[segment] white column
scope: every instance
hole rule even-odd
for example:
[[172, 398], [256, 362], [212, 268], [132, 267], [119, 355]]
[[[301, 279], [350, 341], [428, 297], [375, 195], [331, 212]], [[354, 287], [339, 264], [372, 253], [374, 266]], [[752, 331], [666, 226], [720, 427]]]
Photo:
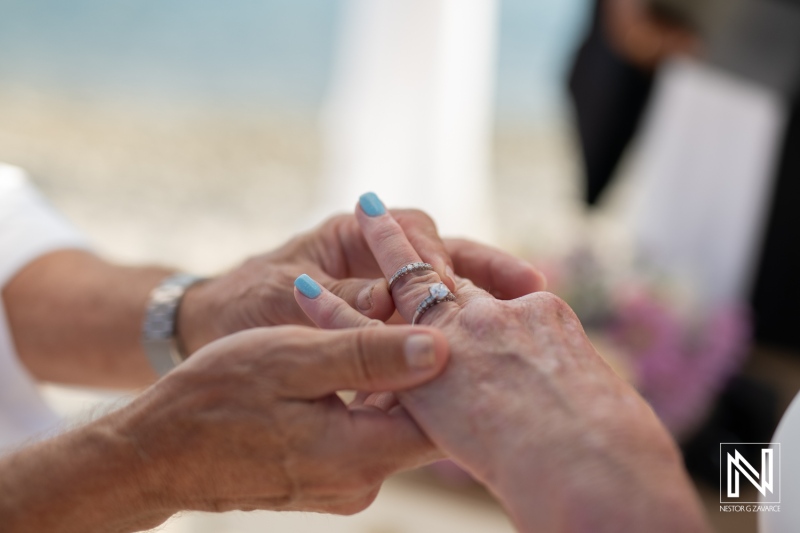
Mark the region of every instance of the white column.
[[419, 207], [433, 215], [443, 232], [487, 240], [493, 237], [490, 177], [498, 0], [350, 0], [346, 5], [339, 54], [324, 121], [325, 162], [322, 207], [327, 211], [352, 209], [360, 193], [375, 191], [390, 206]]

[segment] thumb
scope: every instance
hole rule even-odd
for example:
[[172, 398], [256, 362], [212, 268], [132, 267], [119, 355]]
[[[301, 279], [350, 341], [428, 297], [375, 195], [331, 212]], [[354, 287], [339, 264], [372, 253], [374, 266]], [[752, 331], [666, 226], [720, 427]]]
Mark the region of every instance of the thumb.
[[443, 334], [436, 329], [417, 327], [380, 327], [319, 332], [314, 337], [312, 355], [303, 361], [302, 379], [296, 381], [292, 391], [294, 397], [303, 399], [318, 398], [342, 390], [354, 390], [370, 392], [406, 390], [420, 385], [438, 376], [444, 368], [449, 354], [448, 344]]

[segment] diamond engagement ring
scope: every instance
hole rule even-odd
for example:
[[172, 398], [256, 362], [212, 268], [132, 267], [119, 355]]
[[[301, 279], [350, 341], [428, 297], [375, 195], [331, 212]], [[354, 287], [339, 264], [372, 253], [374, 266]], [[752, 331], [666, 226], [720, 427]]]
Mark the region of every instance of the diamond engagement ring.
[[389, 279], [389, 291], [391, 292], [395, 284], [403, 277], [414, 272], [429, 271], [435, 270], [431, 264], [422, 262], [415, 262], [402, 267]]
[[444, 283], [437, 283], [429, 288], [430, 295], [421, 302], [415, 312], [412, 322], [412, 326], [416, 324], [423, 314], [433, 307], [445, 301], [455, 301], [456, 297], [450, 291]]

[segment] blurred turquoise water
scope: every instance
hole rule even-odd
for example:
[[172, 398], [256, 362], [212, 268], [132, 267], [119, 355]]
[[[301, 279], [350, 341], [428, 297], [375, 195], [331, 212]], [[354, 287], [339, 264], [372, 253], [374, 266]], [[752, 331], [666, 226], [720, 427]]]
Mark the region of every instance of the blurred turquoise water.
[[[85, 98], [107, 98], [131, 101], [188, 102], [221, 108], [241, 106], [313, 114], [323, 100], [330, 71], [340, 11], [344, 0], [228, 0], [224, 2], [193, 0], [0, 0], [0, 86], [23, 86]], [[503, 0], [502, 5], [497, 102], [500, 116], [506, 120], [533, 121], [559, 114], [564, 73], [583, 26], [589, 0]]]

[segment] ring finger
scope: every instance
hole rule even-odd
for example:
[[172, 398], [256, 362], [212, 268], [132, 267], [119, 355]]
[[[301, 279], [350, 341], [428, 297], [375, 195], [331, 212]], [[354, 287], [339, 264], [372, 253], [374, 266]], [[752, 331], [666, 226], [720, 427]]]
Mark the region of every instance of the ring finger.
[[[356, 217], [369, 247], [386, 279], [390, 279], [399, 269], [409, 264], [421, 262], [420, 256], [408, 239], [401, 227], [373, 192], [361, 196], [356, 212]], [[392, 294], [397, 310], [408, 322], [412, 321], [421, 303], [432, 295], [430, 289], [443, 281], [434, 271], [412, 272], [400, 278], [393, 287]], [[428, 324], [435, 322], [448, 313], [452, 313], [458, 307], [453, 302], [441, 302], [428, 310], [422, 316]]]

